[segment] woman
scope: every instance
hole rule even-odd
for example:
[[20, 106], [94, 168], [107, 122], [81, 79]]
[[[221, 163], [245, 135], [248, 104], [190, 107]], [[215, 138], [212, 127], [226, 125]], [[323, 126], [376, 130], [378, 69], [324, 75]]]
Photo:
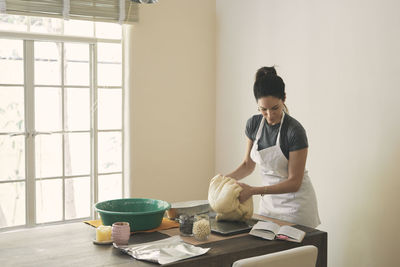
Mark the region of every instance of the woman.
[[286, 96], [285, 91], [285, 85], [282, 79], [278, 76], [274, 67], [263, 67], [257, 71], [253, 90], [260, 114], [252, 116], [247, 122], [246, 128], [247, 142], [246, 154], [244, 160], [236, 170], [226, 176], [239, 180], [251, 174], [254, 170], [257, 163], [261, 167], [262, 187], [249, 186], [243, 183], [238, 184], [243, 188], [239, 198], [241, 203], [254, 195], [261, 194], [260, 211], [261, 215], [315, 228], [320, 224], [315, 193], [311, 181], [305, 168], [308, 146], [305, 130], [299, 122], [292, 117], [288, 115], [285, 103]]

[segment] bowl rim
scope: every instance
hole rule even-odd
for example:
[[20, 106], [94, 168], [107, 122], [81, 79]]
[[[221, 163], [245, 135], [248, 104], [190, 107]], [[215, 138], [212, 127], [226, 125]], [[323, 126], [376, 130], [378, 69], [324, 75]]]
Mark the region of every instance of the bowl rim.
[[[169, 209], [171, 208], [171, 204], [169, 202], [162, 200], [150, 198], [121, 198], [119, 199], [112, 199], [99, 202], [98, 201], [95, 205], [94, 203], [94, 208], [97, 212], [101, 213], [110, 214], [129, 215], [144, 215], [157, 213], [164, 212]], [[162, 209], [153, 210], [149, 211], [137, 212], [133, 211], [129, 212], [111, 211], [106, 210], [98, 208], [97, 205], [102, 203], [111, 201], [115, 201], [116, 200], [122, 201], [125, 200], [151, 200], [164, 202], [166, 205], [166, 207]]]

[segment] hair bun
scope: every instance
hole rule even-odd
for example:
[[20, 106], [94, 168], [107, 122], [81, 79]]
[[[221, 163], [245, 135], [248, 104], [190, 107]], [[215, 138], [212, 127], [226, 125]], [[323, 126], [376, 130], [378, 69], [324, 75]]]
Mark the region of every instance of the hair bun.
[[258, 70], [256, 74], [256, 80], [258, 80], [263, 77], [273, 76], [277, 76], [277, 74], [276, 70], [274, 66], [270, 67], [263, 67]]

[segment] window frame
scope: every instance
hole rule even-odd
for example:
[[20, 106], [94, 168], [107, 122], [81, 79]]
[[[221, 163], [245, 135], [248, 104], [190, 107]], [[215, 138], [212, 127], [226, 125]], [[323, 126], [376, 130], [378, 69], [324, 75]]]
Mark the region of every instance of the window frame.
[[[94, 205], [98, 200], [98, 176], [104, 173], [99, 173], [98, 168], [98, 134], [102, 132], [121, 132], [121, 171], [117, 172], [111, 172], [105, 174], [121, 174], [121, 197], [127, 196], [129, 191], [125, 168], [126, 155], [125, 150], [125, 99], [124, 46], [122, 38], [118, 39], [60, 35], [25, 32], [13, 32], [0, 30], [0, 39], [13, 39], [22, 40], [23, 44], [24, 64], [24, 84], [0, 84], [0, 86], [24, 86], [24, 109], [25, 131], [16, 133], [6, 132], [0, 132], [0, 135], [25, 135], [25, 179], [17, 180], [1, 180], [0, 184], [5, 183], [9, 183], [18, 181], [25, 182], [25, 224], [16, 226], [8, 226], [0, 228], [0, 232], [41, 225], [47, 225], [60, 224], [98, 218], [97, 214], [94, 210]], [[34, 86], [41, 86], [34, 84], [34, 41], [57, 42], [61, 42], [63, 47], [65, 42], [71, 43], [75, 42], [80, 43], [84, 43], [89, 45], [89, 67], [90, 79], [89, 83], [90, 99], [90, 127], [88, 131], [90, 136], [90, 157], [91, 167], [89, 175], [90, 177], [90, 217], [80, 218], [67, 220], [65, 217], [65, 180], [76, 176], [81, 177], [88, 175], [65, 175], [64, 170], [61, 178], [62, 184], [63, 203], [62, 220], [53, 222], [36, 223], [36, 182], [40, 179], [36, 179], [35, 168], [35, 136], [34, 127], [35, 109], [34, 105], [35, 97]], [[97, 43], [116, 43], [121, 44], [121, 86], [105, 86], [97, 84]], [[98, 90], [106, 88], [112, 90], [115, 88], [121, 89], [121, 129], [108, 129], [98, 130], [98, 117], [97, 110]], [[63, 99], [64, 88], [75, 87], [73, 86], [65, 85], [63, 79], [60, 86]], [[62, 144], [63, 157], [63, 166], [64, 164], [64, 137]], [[74, 131], [68, 131], [63, 128], [61, 133], [76, 132]], [[61, 60], [63, 63], [64, 57], [63, 52]], [[64, 105], [64, 98], [61, 103]], [[62, 119], [64, 122], [64, 115]]]

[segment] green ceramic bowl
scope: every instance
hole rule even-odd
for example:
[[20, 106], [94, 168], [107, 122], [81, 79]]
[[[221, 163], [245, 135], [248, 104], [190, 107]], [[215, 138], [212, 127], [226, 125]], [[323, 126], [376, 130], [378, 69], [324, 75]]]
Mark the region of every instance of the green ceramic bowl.
[[99, 213], [104, 225], [111, 225], [115, 222], [129, 222], [131, 231], [139, 231], [152, 229], [157, 227], [161, 224], [165, 211], [170, 208], [170, 204], [166, 201], [153, 199], [141, 198], [127, 198], [125, 199], [118, 199], [105, 201], [95, 204], [95, 210]]

